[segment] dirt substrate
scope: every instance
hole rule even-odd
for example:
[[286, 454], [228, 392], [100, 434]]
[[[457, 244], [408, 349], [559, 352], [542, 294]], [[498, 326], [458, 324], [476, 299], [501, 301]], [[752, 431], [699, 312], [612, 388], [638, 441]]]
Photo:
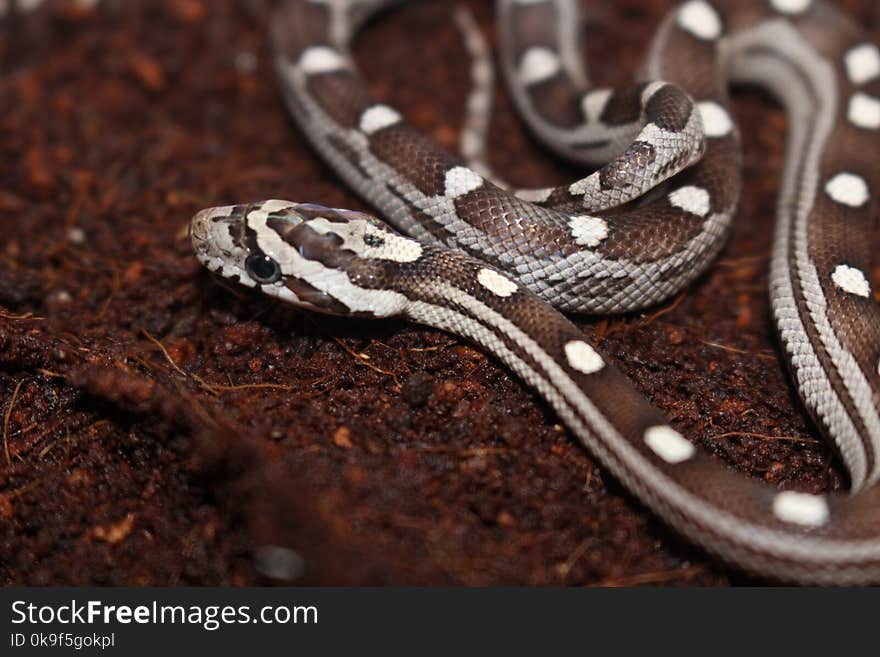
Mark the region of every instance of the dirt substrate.
[[[0, 584], [422, 584], [719, 585], [755, 583], [677, 536], [637, 503], [563, 427], [541, 401], [492, 358], [448, 335], [393, 322], [350, 322], [305, 314], [217, 280], [196, 265], [186, 235], [187, 219], [201, 207], [262, 198], [289, 198], [351, 208], [365, 207], [321, 164], [286, 118], [273, 79], [266, 40], [268, 3], [260, 1], [124, 0], [90, 12], [61, 1], [30, 15], [7, 17], [0, 32], [0, 420]], [[725, 464], [778, 486], [813, 491], [839, 489], [846, 479], [795, 399], [771, 328], [766, 289], [772, 218], [785, 130], [784, 116], [759, 92], [738, 93], [737, 116], [746, 140], [746, 188], [732, 240], [708, 274], [667, 305], [633, 317], [583, 319], [583, 329], [682, 432]], [[367, 28], [356, 53], [376, 92], [445, 146], [454, 148], [468, 82], [467, 63], [451, 19], [452, 2], [415, 2]], [[590, 2], [585, 3], [584, 30], [596, 80], [621, 83], [632, 73], [669, 1]], [[500, 89], [492, 135], [496, 168], [519, 184], [562, 182], [580, 173], [548, 158], [525, 133]], [[880, 39], [880, 12], [873, 0], [846, 3]], [[470, 3], [487, 34], [493, 33], [488, 2]]]

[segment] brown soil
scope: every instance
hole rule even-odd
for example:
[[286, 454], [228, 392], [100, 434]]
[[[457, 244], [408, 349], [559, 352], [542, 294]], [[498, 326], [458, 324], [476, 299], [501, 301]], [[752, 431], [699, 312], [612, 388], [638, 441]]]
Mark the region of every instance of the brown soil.
[[[633, 500], [562, 426], [542, 402], [493, 359], [448, 335], [393, 322], [350, 322], [303, 313], [214, 279], [192, 257], [186, 234], [187, 220], [198, 208], [238, 201], [280, 197], [364, 209], [306, 146], [279, 103], [267, 52], [267, 1], [125, 0], [91, 12], [62, 1], [32, 15], [7, 17], [0, 31], [0, 415], [0, 584], [152, 585], [290, 583], [267, 575], [264, 546], [284, 545], [302, 556], [306, 570], [294, 583], [333, 584], [723, 585], [755, 582], [688, 544]], [[582, 327], [678, 428], [727, 465], [779, 486], [815, 491], [844, 487], [842, 472], [797, 403], [772, 332], [765, 289], [771, 228], [785, 129], [782, 113], [757, 92], [738, 94], [737, 115], [746, 138], [746, 189], [732, 241], [707, 275], [667, 305], [634, 317], [585, 319]], [[376, 91], [444, 145], [454, 147], [468, 81], [467, 62], [451, 19], [452, 2], [422, 2], [396, 11], [370, 27], [357, 44], [358, 58]], [[585, 2], [588, 49], [597, 81], [619, 83], [632, 73], [669, 1]], [[495, 167], [521, 185], [570, 179], [578, 172], [551, 160], [527, 136], [500, 90], [493, 134]], [[880, 38], [880, 11], [872, 0], [845, 3]], [[492, 34], [488, 2], [470, 2], [487, 33]]]

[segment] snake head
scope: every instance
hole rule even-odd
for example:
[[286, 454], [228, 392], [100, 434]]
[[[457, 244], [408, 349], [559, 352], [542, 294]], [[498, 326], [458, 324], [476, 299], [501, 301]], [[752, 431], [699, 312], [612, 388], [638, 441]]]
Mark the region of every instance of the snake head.
[[270, 200], [253, 203], [205, 209], [196, 214], [190, 223], [190, 236], [196, 256], [206, 268], [226, 278], [307, 309], [337, 315], [393, 316], [402, 313], [406, 303], [405, 295], [389, 289], [388, 280], [393, 277], [388, 267], [413, 262], [422, 256], [422, 247], [419, 243], [399, 235], [375, 218], [363, 213], [279, 200]]

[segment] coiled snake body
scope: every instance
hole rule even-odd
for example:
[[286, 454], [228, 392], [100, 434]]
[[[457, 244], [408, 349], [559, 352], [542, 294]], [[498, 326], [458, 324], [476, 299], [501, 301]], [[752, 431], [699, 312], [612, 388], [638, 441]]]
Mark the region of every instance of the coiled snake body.
[[[853, 22], [822, 0], [689, 0], [675, 9], [660, 27], [637, 85], [618, 90], [589, 88], [575, 52], [575, 0], [500, 0], [497, 11], [502, 65], [519, 110], [533, 131], [564, 156], [588, 164], [605, 164], [595, 173], [566, 187], [514, 192], [497, 186], [408, 126], [396, 110], [371, 98], [347, 48], [359, 24], [388, 0], [287, 0], [273, 21], [277, 71], [286, 105], [318, 152], [407, 238], [367, 214], [278, 200], [208, 209], [193, 217], [191, 235], [198, 258], [211, 270], [299, 306], [334, 314], [406, 318], [465, 337], [489, 350], [542, 395], [572, 431], [632, 493], [678, 531], [727, 560], [756, 573], [799, 582], [860, 583], [880, 581], [880, 337], [880, 316], [867, 279], [872, 206], [880, 185], [876, 156], [880, 123], [880, 51], [864, 39]], [[740, 148], [725, 89], [731, 81], [756, 82], [778, 95], [790, 114], [790, 135], [771, 266], [771, 303], [796, 387], [808, 411], [836, 447], [850, 475], [854, 495], [812, 495], [776, 489], [721, 468], [676, 431], [558, 311], [619, 313], [659, 302], [683, 287], [708, 266], [723, 244], [740, 192]]]

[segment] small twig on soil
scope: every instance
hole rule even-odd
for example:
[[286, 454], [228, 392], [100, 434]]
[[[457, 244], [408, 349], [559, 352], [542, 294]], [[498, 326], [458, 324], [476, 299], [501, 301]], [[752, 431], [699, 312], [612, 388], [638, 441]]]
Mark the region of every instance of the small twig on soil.
[[396, 373], [378, 367], [369, 362], [370, 357], [366, 354], [356, 352], [345, 344], [340, 338], [334, 336], [332, 339], [347, 353], [354, 358], [359, 363], [367, 367], [372, 370], [392, 378], [398, 390], [402, 387]]
[[65, 375], [46, 369], [41, 368], [37, 370], [39, 373], [48, 378], [65, 378]]
[[43, 448], [37, 456], [37, 460], [42, 460], [57, 444], [57, 442], [51, 442]]
[[460, 343], [454, 341], [450, 341], [444, 344], [421, 348], [408, 348], [405, 350], [412, 352], [429, 352], [440, 351], [446, 349]]
[[35, 316], [30, 312], [19, 315], [14, 314], [0, 311], [0, 318], [4, 319], [17, 320], [38, 321], [42, 321], [46, 318], [43, 317]]
[[595, 468], [589, 468], [586, 476], [584, 482], [582, 489], [584, 492], [588, 492], [591, 486], [593, 480]]
[[142, 329], [142, 334], [149, 340], [158, 347], [166, 359], [175, 371], [179, 373], [183, 377], [193, 379], [203, 389], [212, 394], [216, 394], [214, 387], [199, 376], [195, 374], [189, 374], [180, 368], [171, 357], [167, 350], [161, 342], [144, 329]]
[[209, 384], [212, 391], [219, 392], [226, 392], [253, 389], [275, 389], [290, 392], [296, 392], [297, 388], [291, 385], [267, 383], [258, 383], [254, 384], [222, 385], [213, 385]]
[[156, 365], [145, 358], [136, 354], [125, 353], [124, 359], [126, 362], [131, 361], [140, 365], [147, 372], [154, 375], [157, 370]]
[[[161, 342], [146, 331], [147, 330], [141, 330], [145, 337], [155, 344], [175, 371], [185, 378], [190, 378], [196, 381], [199, 386], [204, 390], [215, 395], [225, 392], [254, 389], [264, 389], [279, 390], [287, 392], [297, 392], [297, 387], [284, 384], [266, 383], [218, 385], [211, 384], [196, 374], [188, 374], [174, 362], [167, 350]], [[330, 377], [323, 377], [315, 382], [319, 383], [328, 379]], [[141, 362], [146, 364], [143, 360], [132, 357]], [[375, 367], [368, 364], [366, 364], [371, 367]]]
[[607, 579], [601, 581], [594, 585], [597, 587], [624, 587], [642, 585], [659, 584], [663, 584], [703, 572], [702, 568], [692, 566], [674, 570], [643, 573], [630, 576]]
[[[21, 439], [22, 445], [13, 454], [22, 461], [22, 457], [34, 449], [39, 442], [57, 432], [63, 426], [67, 432], [67, 436], [69, 440], [69, 418], [60, 418], [51, 423], [49, 426], [44, 426], [39, 432], [34, 435], [28, 435], [30, 431], [41, 425], [37, 423], [16, 432], [21, 435]], [[42, 459], [48, 451], [58, 444], [59, 441], [53, 439], [38, 455], [38, 460]], [[79, 422], [73, 420], [74, 426], [79, 426]]]
[[443, 446], [429, 446], [425, 447], [407, 447], [403, 449], [406, 451], [436, 453], [452, 453], [457, 456], [467, 457], [505, 454], [511, 451], [507, 448], [496, 448], [492, 447], [472, 448], [466, 448], [462, 449], [458, 448]]
[[[270, 383], [234, 384], [229, 376], [230, 385], [211, 385], [211, 389], [215, 392], [225, 392], [254, 389], [263, 389], [278, 390], [295, 393], [302, 388], [293, 385]], [[332, 379], [332, 375], [327, 375], [319, 378], [299, 382], [299, 384], [313, 386], [323, 383]], [[300, 398], [311, 398], [308, 396], [300, 396]]]
[[729, 346], [722, 344], [709, 341], [701, 341], [702, 344], [725, 351], [738, 354], [754, 356], [768, 360], [775, 360], [775, 356], [759, 352], [753, 352]]
[[814, 439], [796, 436], [775, 436], [751, 432], [737, 431], [733, 431], [720, 434], [712, 437], [718, 439], [732, 437], [743, 437], [756, 438], [771, 441], [782, 441], [801, 442], [817, 444], [820, 442]]
[[646, 325], [651, 324], [659, 318], [675, 310], [682, 302], [686, 296], [686, 291], [683, 291], [668, 305], [647, 316], [641, 320], [641, 324]]
[[11, 467], [11, 459], [8, 442], [8, 427], [11, 413], [16, 401], [20, 389], [24, 382], [24, 378], [17, 383], [14, 389], [11, 400], [4, 415], [3, 430], [3, 437], [4, 449], [7, 465]]
[[171, 357], [167, 350], [161, 342], [147, 331], [143, 328], [142, 334], [155, 345], [158, 347], [166, 359], [175, 371], [185, 378], [189, 378], [189, 375], [179, 367]]
[[589, 537], [581, 542], [572, 552], [566, 561], [557, 567], [557, 571], [560, 577], [561, 583], [565, 584], [571, 570], [574, 566], [583, 556], [591, 545], [595, 543], [595, 538]]

